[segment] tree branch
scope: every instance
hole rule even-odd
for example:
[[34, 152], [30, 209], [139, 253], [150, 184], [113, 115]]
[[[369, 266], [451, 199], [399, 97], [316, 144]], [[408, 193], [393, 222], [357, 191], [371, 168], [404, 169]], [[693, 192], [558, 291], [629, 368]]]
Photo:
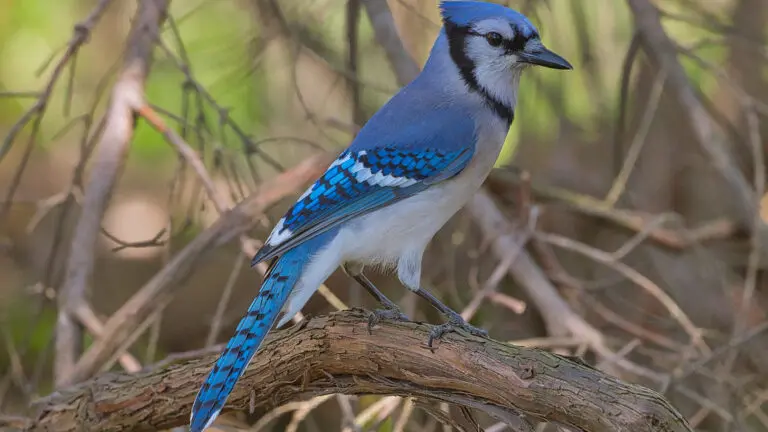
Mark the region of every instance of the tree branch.
[[[763, 239], [768, 238], [768, 225], [761, 223], [755, 227], [754, 216], [759, 209], [758, 197], [741, 172], [726, 149], [724, 134], [714, 126], [715, 122], [697, 96], [677, 57], [677, 47], [664, 30], [661, 23], [659, 13], [655, 6], [647, 0], [628, 0], [640, 36], [649, 55], [667, 75], [667, 79], [678, 101], [683, 108], [683, 114], [695, 136], [697, 142], [703, 151], [711, 160], [713, 165], [734, 191], [737, 196], [740, 210], [737, 214], [739, 223], [746, 229], [753, 231]], [[765, 248], [768, 242], [763, 242]]]
[[165, 18], [169, 0], [142, 0], [139, 4], [134, 24], [129, 35], [123, 69], [113, 89], [105, 120], [104, 131], [96, 147], [95, 161], [85, 191], [82, 213], [77, 223], [71, 245], [66, 274], [58, 299], [59, 310], [57, 319], [54, 372], [56, 384], [63, 385], [71, 382], [70, 377], [82, 347], [82, 329], [71, 313], [85, 303], [88, 283], [93, 271], [96, 245], [100, 231], [102, 218], [107, 208], [113, 188], [122, 170], [123, 163], [129, 150], [135, 124], [134, 113], [143, 105], [144, 84], [151, 65], [152, 51], [160, 27]]
[[376, 41], [384, 48], [388, 59], [395, 72], [398, 82], [402, 87], [414, 79], [419, 74], [419, 66], [407, 52], [398, 34], [391, 11], [386, 1], [372, 0], [362, 0], [362, 3], [368, 15], [374, 29]]
[[[69, 377], [68, 383], [75, 383], [93, 376], [112, 358], [121, 351], [122, 346], [137, 327], [160, 309], [172, 298], [179, 281], [189, 274], [195, 262], [216, 247], [235, 238], [250, 228], [267, 207], [296, 190], [321, 174], [333, 159], [325, 153], [310, 158], [276, 177], [262, 186], [258, 192], [250, 196], [240, 203], [232, 210], [227, 212], [174, 256], [165, 267], [161, 270], [137, 292], [104, 324], [103, 333], [80, 359]], [[79, 316], [82, 311], [78, 309], [74, 312]]]
[[[253, 360], [229, 399], [227, 408], [243, 410], [255, 406], [273, 407], [311, 395], [336, 393], [355, 394], [391, 394], [449, 402], [480, 409], [497, 418], [509, 419], [522, 412], [535, 417], [594, 432], [627, 430], [638, 431], [691, 431], [685, 420], [657, 393], [638, 386], [624, 383], [599, 371], [548, 352], [523, 348], [462, 334], [449, 334], [442, 339], [434, 352], [424, 346], [430, 326], [424, 324], [383, 322], [369, 334], [366, 314], [358, 309], [315, 318], [271, 335]], [[195, 393], [219, 353], [207, 352], [197, 357], [136, 375], [106, 374], [71, 388], [57, 392], [36, 403], [38, 416], [29, 423], [29, 431], [122, 430], [152, 430], [169, 428], [186, 424]]]

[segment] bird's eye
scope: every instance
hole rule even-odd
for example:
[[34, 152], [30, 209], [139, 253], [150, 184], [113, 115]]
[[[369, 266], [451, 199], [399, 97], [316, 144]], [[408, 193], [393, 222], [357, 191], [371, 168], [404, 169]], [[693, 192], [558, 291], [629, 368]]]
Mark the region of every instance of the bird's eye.
[[503, 41], [503, 38], [499, 33], [495, 32], [490, 32], [485, 35], [486, 41], [487, 39], [488, 44], [494, 47], [497, 47], [501, 45]]

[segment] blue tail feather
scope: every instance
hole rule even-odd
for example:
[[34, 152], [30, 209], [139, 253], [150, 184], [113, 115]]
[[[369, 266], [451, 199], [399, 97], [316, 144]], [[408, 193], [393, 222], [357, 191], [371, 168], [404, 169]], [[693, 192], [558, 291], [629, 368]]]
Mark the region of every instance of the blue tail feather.
[[235, 334], [229, 341], [200, 390], [193, 405], [190, 432], [200, 432], [211, 425], [223, 407], [233, 388], [276, 320], [279, 313], [302, 274], [302, 270], [311, 254], [302, 246], [287, 252], [273, 263], [265, 279], [257, 296], [238, 325]]

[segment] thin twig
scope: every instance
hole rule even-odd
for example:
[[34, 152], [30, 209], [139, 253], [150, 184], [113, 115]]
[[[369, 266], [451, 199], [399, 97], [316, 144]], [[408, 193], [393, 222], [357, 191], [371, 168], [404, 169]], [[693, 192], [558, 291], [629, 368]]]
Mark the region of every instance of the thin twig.
[[605, 199], [606, 204], [613, 207], [618, 201], [625, 189], [633, 168], [634, 168], [645, 143], [647, 135], [657, 110], [666, 79], [666, 75], [663, 70], [658, 75], [655, 81], [648, 101], [642, 117], [641, 122], [629, 148], [629, 151], [626, 157], [619, 173], [616, 179], [613, 183]]
[[64, 53], [57, 63], [46, 85], [35, 104], [12, 126], [0, 146], [0, 162], [4, 158], [20, 131], [34, 118], [33, 130], [28, 139], [27, 147], [8, 190], [0, 215], [0, 220], [4, 218], [11, 205], [15, 191], [35, 143], [40, 129], [40, 125], [53, 90], [61, 74], [71, 59], [88, 40], [91, 32], [113, 0], [100, 0], [86, 18], [74, 27], [74, 34], [70, 40]]
[[[761, 244], [761, 238], [759, 234], [759, 227], [764, 223], [760, 212], [755, 212], [754, 217], [752, 234], [750, 238], [750, 252], [748, 257], [747, 270], [742, 296], [734, 322], [732, 333], [732, 338], [736, 338], [743, 333], [748, 322], [749, 312], [756, 288], [762, 249]], [[751, 104], [747, 104], [745, 111], [748, 129], [749, 142], [754, 164], [754, 178], [753, 183], [756, 195], [762, 198], [765, 194], [766, 171], [764, 151], [760, 131], [758, 116]], [[722, 368], [723, 373], [731, 370], [738, 354], [735, 350], [730, 354]]]
[[[91, 335], [95, 338], [101, 337], [104, 330], [104, 326], [102, 322], [90, 306], [86, 303], [80, 305], [79, 310], [78, 319], [85, 327]], [[140, 361], [127, 352], [120, 355], [119, 361], [124, 370], [128, 372], [137, 372], [142, 369]]]
[[[573, 336], [582, 341], [601, 358], [614, 358], [615, 354], [607, 345], [602, 334], [575, 312], [563, 299], [541, 269], [526, 252], [522, 250], [510, 269], [510, 274], [521, 286], [541, 314], [548, 332], [553, 336]], [[493, 252], [499, 259], [517, 252], [516, 230], [500, 211], [485, 191], [481, 189], [469, 203], [468, 210], [487, 238], [493, 239], [491, 246]], [[614, 365], [635, 374], [649, 378], [657, 382], [663, 382], [667, 379], [658, 373], [624, 359], [618, 359]]]
[[[613, 208], [607, 205], [604, 201], [585, 194], [577, 193], [566, 189], [533, 183], [531, 189], [539, 200], [550, 201], [566, 204], [578, 212], [614, 223], [619, 226], [645, 235], [651, 240], [666, 247], [677, 249], [684, 249], [705, 241], [728, 238], [736, 233], [738, 228], [735, 223], [728, 219], [718, 218], [693, 228], [670, 229], [663, 226], [652, 226], [652, 222], [666, 219], [671, 220], [679, 220], [678, 216], [674, 214], [651, 214], [634, 210]], [[521, 180], [518, 175], [510, 171], [497, 170], [491, 173], [489, 181], [492, 190], [502, 195], [507, 186], [518, 184]]]
[[206, 342], [206, 347], [209, 347], [213, 345], [218, 337], [221, 327], [223, 317], [234, 287], [242, 269], [244, 261], [243, 257], [239, 256], [235, 259], [235, 264], [225, 285], [214, 315], [209, 333]]
[[554, 234], [538, 232], [535, 235], [537, 239], [561, 248], [575, 252], [588, 257], [615, 270], [645, 290], [654, 297], [667, 309], [670, 314], [688, 334], [691, 340], [691, 344], [700, 348], [705, 355], [711, 352], [703, 340], [701, 332], [672, 298], [652, 281], [640, 273], [625, 264], [615, 260], [609, 253], [602, 251], [568, 238]]
[[375, 37], [378, 43], [384, 48], [390, 64], [393, 68], [399, 84], [402, 86], [413, 80], [419, 74], [419, 67], [405, 49], [401, 39], [398, 35], [392, 14], [386, 1], [370, 0], [362, 0], [362, 3], [369, 17], [375, 32]]
[[134, 125], [133, 115], [143, 105], [144, 83], [150, 70], [154, 41], [166, 14], [169, 0], [142, 0], [137, 11], [135, 21], [128, 39], [128, 46], [121, 75], [114, 87], [106, 116], [104, 131], [96, 147], [97, 151], [88, 183], [86, 187], [82, 211], [73, 235], [65, 279], [58, 298], [59, 313], [56, 330], [56, 359], [54, 365], [55, 382], [59, 386], [72, 382], [70, 377], [74, 370], [77, 359], [82, 347], [82, 331], [71, 313], [86, 302], [88, 283], [94, 268], [96, 244], [103, 216], [107, 208], [113, 188], [122, 170], [122, 166], [130, 147]]
[[[758, 209], [758, 201], [752, 189], [728, 153], [724, 144], [725, 136], [714, 127], [714, 122], [697, 96], [678, 59], [675, 45], [662, 27], [658, 10], [649, 0], [627, 0], [634, 17], [636, 25], [649, 55], [658, 63], [660, 68], [666, 71], [668, 81], [683, 109], [682, 113], [694, 134], [700, 147], [710, 158], [714, 166], [733, 190], [741, 207], [738, 216], [740, 224], [750, 230], [754, 229], [754, 215]], [[764, 222], [758, 227], [761, 234], [766, 231]]]
[[71, 383], [90, 377], [99, 370], [108, 359], [118, 353], [122, 344], [133, 332], [138, 325], [164, 305], [172, 297], [178, 281], [191, 271], [195, 262], [214, 248], [236, 238], [249, 229], [268, 206], [299, 188], [322, 173], [330, 162], [330, 158], [325, 155], [317, 155], [308, 159], [263, 185], [259, 193], [250, 196], [230, 211], [226, 213], [214, 224], [199, 234], [196, 238], [180, 251], [149, 281], [137, 292], [106, 322], [103, 336], [97, 339], [94, 343], [79, 360], [70, 378]]

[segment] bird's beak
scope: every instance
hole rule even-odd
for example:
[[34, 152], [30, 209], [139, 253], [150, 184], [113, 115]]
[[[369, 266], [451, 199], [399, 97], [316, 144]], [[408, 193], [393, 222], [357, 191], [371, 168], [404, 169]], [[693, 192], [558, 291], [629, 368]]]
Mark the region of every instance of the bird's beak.
[[555, 69], [568, 70], [572, 70], [573, 68], [571, 64], [562, 57], [546, 48], [542, 45], [538, 45], [529, 50], [527, 49], [518, 55], [520, 61], [531, 64]]

